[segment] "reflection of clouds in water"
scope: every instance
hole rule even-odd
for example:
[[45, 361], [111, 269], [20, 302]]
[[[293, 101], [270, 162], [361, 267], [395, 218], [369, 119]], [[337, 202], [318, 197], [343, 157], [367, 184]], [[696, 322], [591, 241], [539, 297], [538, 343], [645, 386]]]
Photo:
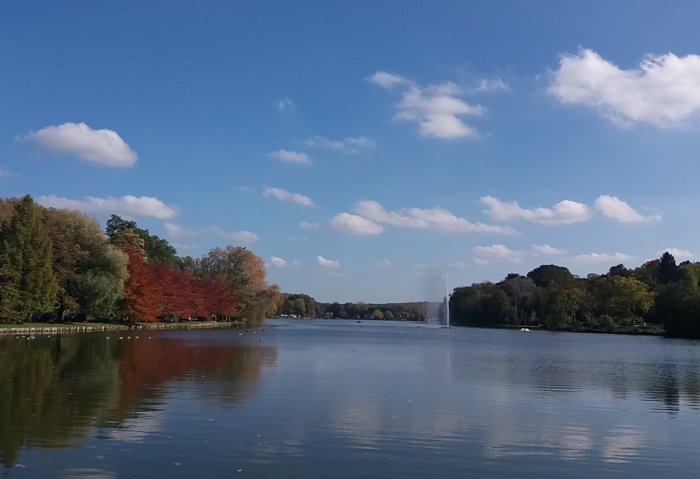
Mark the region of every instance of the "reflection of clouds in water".
[[509, 421], [501, 424], [491, 423], [489, 433], [486, 439], [484, 454], [488, 459], [494, 459], [512, 456], [539, 455], [556, 455], [565, 460], [576, 460], [583, 459], [589, 451], [593, 449], [594, 443], [591, 430], [583, 426], [562, 427], [558, 424], [550, 423], [541, 424], [535, 428], [518, 426]]
[[299, 427], [292, 430], [286, 437], [279, 441], [274, 442], [261, 438], [254, 448], [252, 453], [256, 456], [269, 459], [256, 459], [255, 462], [260, 463], [267, 463], [273, 458], [277, 458], [284, 455], [294, 457], [299, 457], [304, 456], [303, 450], [306, 437], [303, 428]]
[[74, 468], [62, 471], [61, 479], [115, 479], [119, 476], [115, 472], [106, 470], [89, 468]]
[[315, 362], [314, 369], [314, 375], [317, 377], [331, 376], [337, 373], [337, 364], [335, 359], [319, 359]]
[[148, 436], [160, 430], [164, 419], [164, 410], [149, 412], [140, 414], [135, 418], [126, 420], [122, 428], [110, 430], [110, 437], [116, 440], [128, 442], [140, 442]]
[[635, 457], [639, 455], [639, 451], [644, 445], [646, 441], [646, 435], [642, 429], [638, 427], [627, 426], [611, 431], [611, 435], [605, 441], [601, 455], [604, 461], [611, 463], [623, 463], [628, 462]]
[[583, 459], [588, 451], [593, 449], [592, 431], [588, 428], [580, 426], [576, 426], [563, 429], [559, 442], [562, 459], [572, 460]]
[[353, 394], [347, 398], [344, 402], [338, 404], [335, 410], [331, 411], [330, 424], [335, 431], [346, 436], [354, 442], [360, 445], [369, 446], [375, 445], [384, 434], [380, 431], [384, 428], [382, 424], [384, 415], [379, 412], [379, 404], [376, 398], [372, 396], [357, 394]]

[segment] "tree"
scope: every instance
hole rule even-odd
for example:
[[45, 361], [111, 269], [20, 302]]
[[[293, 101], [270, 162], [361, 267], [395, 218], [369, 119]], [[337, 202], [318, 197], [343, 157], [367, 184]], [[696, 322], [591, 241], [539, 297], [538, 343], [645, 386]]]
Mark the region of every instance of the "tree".
[[384, 319], [384, 315], [380, 309], [375, 309], [372, 314], [372, 318], [375, 319]]
[[535, 293], [534, 302], [535, 309], [539, 318], [543, 323], [546, 329], [556, 330], [569, 328], [572, 324], [575, 318], [576, 312], [579, 308], [583, 297], [583, 291], [573, 288], [565, 289], [554, 282], [545, 288], [538, 288]]
[[566, 288], [576, 282], [576, 279], [567, 268], [555, 265], [542, 265], [528, 273], [527, 277], [531, 278], [535, 285], [539, 287], [547, 287], [552, 283], [556, 283], [561, 287]]
[[162, 311], [162, 305], [163, 301], [158, 279], [152, 272], [148, 265], [133, 246], [126, 244], [123, 246], [128, 257], [128, 278], [124, 284], [123, 314], [126, 318], [135, 321], [156, 322]]
[[117, 303], [123, 293], [123, 285], [127, 275], [127, 256], [112, 245], [96, 220], [76, 211], [49, 208], [44, 210], [44, 219], [53, 247], [53, 268], [59, 285], [57, 301], [56, 321], [60, 322], [65, 311], [81, 311], [87, 315], [94, 317], [104, 316], [116, 312]]
[[245, 321], [261, 322], [268, 316], [274, 314], [280, 304], [281, 293], [276, 285], [268, 285], [265, 281], [265, 273], [264, 260], [244, 247], [228, 245], [225, 249], [217, 248], [212, 249], [201, 261], [203, 275], [212, 280], [221, 277], [225, 278], [229, 284], [232, 292], [237, 295], [238, 301], [236, 308], [238, 319]]
[[612, 300], [609, 308], [613, 315], [619, 318], [631, 318], [637, 313], [646, 313], [653, 306], [656, 293], [650, 291], [647, 285], [633, 278], [618, 276], [614, 278], [613, 286], [614, 284]]
[[675, 260], [674, 256], [668, 252], [664, 252], [660, 259], [659, 266], [659, 272], [660, 278], [663, 283], [667, 283], [673, 281], [677, 279], [678, 267]]
[[58, 288], [56, 278], [52, 269], [52, 246], [51, 241], [41, 220], [40, 210], [28, 194], [16, 203], [11, 220], [0, 228], [0, 321], [19, 322], [26, 320], [30, 313], [50, 311], [54, 305]]
[[509, 274], [504, 282], [499, 284], [510, 298], [514, 306], [514, 324], [519, 324], [521, 320], [524, 321], [524, 309], [528, 307], [535, 292], [536, 286], [530, 278], [518, 275]]
[[143, 240], [143, 248], [148, 258], [149, 262], [156, 264], [162, 263], [175, 264], [176, 260], [176, 249], [166, 240], [150, 234], [148, 230], [139, 228], [135, 221], [127, 221], [117, 215], [111, 215], [106, 226], [106, 234], [115, 245], [123, 242], [123, 232], [128, 231], [133, 231], [137, 236]]
[[618, 276], [631, 277], [633, 274], [633, 272], [625, 267], [623, 264], [619, 264], [611, 267], [608, 274], [611, 276]]

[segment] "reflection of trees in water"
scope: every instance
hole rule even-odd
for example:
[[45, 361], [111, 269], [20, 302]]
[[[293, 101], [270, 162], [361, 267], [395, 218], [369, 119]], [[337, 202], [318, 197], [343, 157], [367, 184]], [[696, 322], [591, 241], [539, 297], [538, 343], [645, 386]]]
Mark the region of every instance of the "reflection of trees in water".
[[225, 404], [237, 404], [246, 401], [255, 395], [257, 382], [263, 365], [276, 360], [276, 348], [238, 344], [214, 343], [195, 343], [180, 339], [152, 338], [107, 340], [102, 336], [75, 336], [28, 340], [3, 337], [0, 342], [0, 460], [7, 468], [13, 465], [21, 446], [60, 447], [86, 436], [94, 426], [123, 427], [124, 421], [143, 412], [160, 408], [169, 381], [192, 381], [196, 390], [208, 398], [217, 399]]
[[560, 396], [583, 390], [600, 390], [610, 392], [615, 398], [624, 399], [636, 394], [655, 403], [660, 409], [672, 413], [679, 411], [682, 403], [693, 409], [700, 409], [700, 361], [695, 360], [672, 362], [650, 362], [646, 363], [598, 360], [594, 362], [586, 362], [577, 357], [567, 358], [562, 356], [521, 358], [504, 351], [489, 357], [473, 356], [468, 353], [458, 354], [453, 358], [453, 373], [459, 381], [507, 387], [527, 387], [536, 389], [540, 395], [550, 397]]

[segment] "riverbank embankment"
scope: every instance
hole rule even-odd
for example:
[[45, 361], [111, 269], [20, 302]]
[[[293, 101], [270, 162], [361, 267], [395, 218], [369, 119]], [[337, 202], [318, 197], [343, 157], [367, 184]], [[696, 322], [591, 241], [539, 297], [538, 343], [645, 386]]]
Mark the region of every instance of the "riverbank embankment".
[[45, 335], [75, 333], [98, 332], [124, 331], [145, 330], [170, 330], [193, 329], [218, 329], [239, 327], [243, 324], [239, 322], [178, 322], [176, 323], [149, 323], [127, 324], [93, 323], [62, 323], [58, 324], [44, 323], [37, 323], [0, 325], [0, 335], [4, 334], [27, 335]]

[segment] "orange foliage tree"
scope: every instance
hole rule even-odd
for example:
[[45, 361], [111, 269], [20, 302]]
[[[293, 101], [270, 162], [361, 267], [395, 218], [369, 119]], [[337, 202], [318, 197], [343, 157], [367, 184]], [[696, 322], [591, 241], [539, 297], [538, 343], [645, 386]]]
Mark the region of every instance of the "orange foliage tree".
[[123, 248], [128, 256], [128, 277], [124, 285], [123, 315], [130, 320], [149, 322], [156, 322], [162, 311], [162, 294], [157, 277], [139, 252], [137, 248], [132, 245], [124, 244]]

